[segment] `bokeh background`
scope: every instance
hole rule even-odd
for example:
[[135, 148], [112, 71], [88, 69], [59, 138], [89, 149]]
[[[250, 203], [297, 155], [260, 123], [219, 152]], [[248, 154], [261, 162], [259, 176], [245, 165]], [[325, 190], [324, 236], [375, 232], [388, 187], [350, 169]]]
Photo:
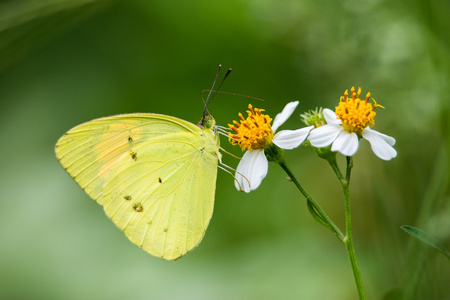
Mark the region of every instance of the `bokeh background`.
[[[398, 157], [388, 162], [379, 160], [364, 141], [355, 157], [351, 186], [355, 247], [368, 299], [450, 299], [450, 262], [441, 253], [411, 237], [399, 228], [406, 224], [423, 228], [450, 249], [449, 160], [449, 84], [450, 2], [443, 0], [370, 0], [366, 1], [262, 0], [177, 1], [3, 0], [0, 6], [0, 299], [357, 299], [356, 290], [344, 246], [309, 215], [305, 201], [277, 165], [270, 165], [268, 176], [256, 191], [246, 195], [235, 190], [232, 177], [219, 170], [213, 219], [200, 246], [179, 261], [169, 262], [149, 255], [131, 243], [105, 216], [101, 207], [89, 198], [65, 172], [55, 157], [54, 146], [58, 138], [73, 126], [98, 117], [121, 113], [152, 112], [171, 115], [197, 123], [203, 107], [200, 91], [210, 88], [218, 65], [234, 69], [222, 88], [226, 91], [262, 98], [264, 102], [247, 98], [219, 94], [209, 109], [220, 125], [228, 124], [251, 103], [264, 109], [273, 117], [290, 101], [301, 100], [296, 112], [283, 128], [302, 127], [298, 114], [318, 106], [334, 108], [345, 89], [360, 86], [386, 108], [378, 110], [374, 129], [395, 137]], [[286, 153], [286, 159], [302, 183], [343, 230], [344, 212], [340, 186], [326, 162], [319, 159], [311, 148], [301, 147]], [[222, 138], [222, 147], [236, 154], [242, 153]], [[236, 166], [237, 160], [224, 154], [225, 164]]]

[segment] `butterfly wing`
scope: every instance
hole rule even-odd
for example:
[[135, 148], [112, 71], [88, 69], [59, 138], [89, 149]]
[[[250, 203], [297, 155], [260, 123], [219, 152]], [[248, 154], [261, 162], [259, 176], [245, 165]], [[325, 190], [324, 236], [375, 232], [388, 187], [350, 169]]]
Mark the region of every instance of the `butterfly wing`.
[[197, 132], [201, 129], [188, 122], [169, 116], [154, 114], [124, 114], [96, 119], [76, 126], [61, 137], [56, 146], [56, 155], [62, 165], [86, 193], [103, 206], [103, 186], [106, 178], [114, 165], [126, 158], [133, 158], [132, 148], [144, 141], [161, 135], [188, 131]]
[[201, 129], [193, 124], [173, 117], [154, 114], [128, 114], [97, 119], [77, 126], [61, 138], [56, 147], [57, 157], [68, 172], [91, 197], [104, 206], [105, 212], [118, 227], [123, 230], [130, 240], [151, 254], [168, 259], [176, 259], [194, 248], [201, 240], [212, 215], [218, 159], [218, 144], [214, 133], [209, 129]]

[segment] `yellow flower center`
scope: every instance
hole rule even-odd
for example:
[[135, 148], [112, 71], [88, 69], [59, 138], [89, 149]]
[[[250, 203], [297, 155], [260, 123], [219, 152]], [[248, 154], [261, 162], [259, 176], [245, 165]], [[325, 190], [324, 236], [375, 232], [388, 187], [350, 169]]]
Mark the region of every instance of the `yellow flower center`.
[[339, 106], [337, 106], [335, 111], [337, 118], [342, 121], [342, 125], [346, 131], [350, 132], [354, 132], [359, 134], [368, 126], [372, 127], [374, 124], [374, 118], [376, 114], [374, 110], [378, 107], [384, 107], [380, 105], [379, 106], [373, 98], [374, 104], [369, 103], [370, 96], [370, 92], [366, 94], [365, 100], [360, 100], [361, 89], [360, 87], [356, 93], [354, 87], [352, 87], [351, 92], [351, 98], [348, 98], [348, 90], [344, 91], [344, 96], [341, 96]]
[[235, 133], [228, 133], [230, 142], [234, 145], [238, 144], [242, 150], [259, 149], [263, 149], [272, 144], [273, 132], [270, 123], [272, 120], [269, 116], [262, 113], [264, 109], [253, 108], [251, 104], [249, 104], [247, 112], [249, 116], [245, 119], [241, 113], [239, 113], [240, 123], [236, 121], [233, 121], [234, 125], [228, 124], [229, 128]]

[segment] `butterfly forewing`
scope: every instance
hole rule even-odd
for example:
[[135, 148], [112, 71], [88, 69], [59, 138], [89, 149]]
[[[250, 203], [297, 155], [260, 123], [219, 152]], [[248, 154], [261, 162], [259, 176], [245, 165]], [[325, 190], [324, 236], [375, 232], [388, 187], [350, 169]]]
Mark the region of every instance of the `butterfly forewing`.
[[188, 122], [169, 116], [154, 114], [125, 114], [98, 119], [78, 125], [61, 137], [56, 146], [56, 154], [60, 162], [67, 171], [88, 194], [92, 198], [103, 205], [103, 184], [113, 166], [124, 159], [133, 156], [132, 149], [141, 142], [165, 134], [181, 132], [200, 132], [200, 128]]
[[183, 255], [196, 246], [201, 240], [212, 215], [218, 159], [218, 143], [214, 134], [210, 129], [202, 129], [189, 122], [169, 116], [154, 114], [128, 114], [97, 119], [77, 126], [64, 135], [58, 142], [56, 148], [57, 157], [68, 172], [89, 195], [104, 207], [106, 213], [118, 227], [122, 229], [130, 240], [151, 254], [169, 259], [175, 259]]

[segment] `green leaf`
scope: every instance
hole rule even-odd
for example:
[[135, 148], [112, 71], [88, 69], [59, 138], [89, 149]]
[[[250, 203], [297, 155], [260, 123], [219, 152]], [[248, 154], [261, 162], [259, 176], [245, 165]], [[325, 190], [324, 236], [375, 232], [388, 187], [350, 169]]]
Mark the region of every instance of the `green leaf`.
[[315, 203], [307, 199], [307, 206], [309, 211], [316, 221], [331, 231], [342, 241], [343, 241], [343, 237], [341, 232], [334, 226], [330, 223], [326, 217], [316, 208]]
[[436, 249], [442, 253], [449, 259], [450, 259], [450, 254], [442, 244], [436, 239], [428, 233], [418, 228], [407, 225], [402, 225], [401, 228], [406, 232], [412, 236], [416, 238], [430, 246]]
[[313, 203], [309, 200], [307, 200], [307, 204], [309, 211], [316, 221], [323, 225], [331, 230], [332, 230], [332, 227], [328, 223], [319, 213], [315, 208]]

